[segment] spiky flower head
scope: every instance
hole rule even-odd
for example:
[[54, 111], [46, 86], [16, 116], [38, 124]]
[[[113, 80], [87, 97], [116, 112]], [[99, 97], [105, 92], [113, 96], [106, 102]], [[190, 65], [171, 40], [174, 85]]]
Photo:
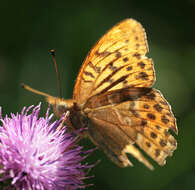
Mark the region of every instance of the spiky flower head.
[[49, 108], [45, 117], [39, 117], [40, 105], [36, 106], [37, 107], [31, 106], [23, 109], [20, 114], [11, 114], [10, 118], [6, 115], [3, 119], [0, 109], [0, 179], [2, 182], [9, 181], [11, 186], [5, 189], [28, 190], [73, 190], [86, 187], [83, 181], [86, 177], [86, 169], [93, 167], [87, 164], [83, 165], [81, 162], [89, 152], [83, 151], [81, 146], [75, 145], [75, 135], [66, 132], [66, 126], [62, 126], [64, 117], [51, 123], [53, 115], [49, 115]]

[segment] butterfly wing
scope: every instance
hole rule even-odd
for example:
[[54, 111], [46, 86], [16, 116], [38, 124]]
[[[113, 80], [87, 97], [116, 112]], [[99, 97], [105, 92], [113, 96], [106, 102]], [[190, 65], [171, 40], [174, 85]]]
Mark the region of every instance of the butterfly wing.
[[166, 156], [171, 156], [177, 145], [176, 140], [168, 131], [170, 129], [177, 133], [176, 121], [172, 113], [171, 108], [159, 91], [154, 89], [146, 88], [126, 88], [128, 89], [117, 90], [113, 92], [108, 92], [103, 95], [98, 97], [99, 102], [95, 96], [90, 99], [86, 106], [84, 111], [88, 113], [89, 123], [89, 135], [93, 142], [99, 147], [117, 164], [124, 167], [131, 164], [125, 154], [125, 152], [131, 154], [151, 169], [153, 168], [149, 163], [133, 144], [135, 143], [149, 155], [154, 160], [160, 165], [164, 165], [166, 161]]
[[175, 120], [170, 107], [159, 91], [150, 88], [155, 81], [155, 77], [152, 59], [147, 58], [145, 55], [148, 51], [146, 36], [144, 29], [140, 23], [132, 19], [126, 19], [115, 26], [104, 35], [95, 45], [89, 53], [84, 62], [77, 78], [73, 94], [73, 98], [77, 104], [87, 117], [88, 121], [88, 131], [90, 139], [99, 147], [118, 165], [124, 167], [131, 164], [125, 153], [130, 153], [152, 170], [152, 165], [148, 162], [135, 146], [135, 143], [160, 165], [164, 164], [167, 156], [171, 156], [176, 147], [176, 142], [173, 136], [167, 130], [172, 129], [177, 132]]
[[88, 98], [97, 94], [124, 88], [125, 87], [150, 87], [155, 81], [153, 65], [152, 60], [144, 56], [148, 51], [148, 47], [147, 43], [146, 36], [144, 29], [140, 23], [132, 19], [126, 19], [115, 26], [104, 35], [95, 45], [89, 53], [84, 62], [81, 68], [78, 76], [76, 82], [73, 94], [73, 99], [80, 105], [86, 102]]

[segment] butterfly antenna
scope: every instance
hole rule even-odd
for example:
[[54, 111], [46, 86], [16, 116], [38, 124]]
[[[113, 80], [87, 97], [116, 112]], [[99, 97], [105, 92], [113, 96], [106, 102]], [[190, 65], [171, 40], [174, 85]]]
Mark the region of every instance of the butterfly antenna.
[[36, 94], [41, 95], [45, 97], [50, 97], [52, 96], [48, 94], [35, 89], [34, 89], [27, 85], [23, 83], [20, 84], [23, 89], [24, 87], [24, 89], [32, 92]]
[[50, 53], [52, 56], [52, 57], [55, 67], [57, 77], [58, 83], [59, 94], [60, 98], [62, 98], [62, 94], [61, 83], [60, 76], [58, 68], [56, 61], [55, 51], [56, 50], [52, 49], [51, 48]]

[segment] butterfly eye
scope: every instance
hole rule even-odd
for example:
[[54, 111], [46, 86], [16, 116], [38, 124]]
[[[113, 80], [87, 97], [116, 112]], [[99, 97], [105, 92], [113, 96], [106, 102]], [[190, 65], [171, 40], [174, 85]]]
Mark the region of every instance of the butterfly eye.
[[47, 98], [47, 101], [52, 105], [54, 113], [55, 113], [57, 117], [61, 117], [65, 112], [69, 111], [73, 108], [74, 102], [73, 100], [68, 100], [64, 101], [64, 100], [60, 98], [56, 98], [52, 97], [53, 98]]
[[53, 110], [57, 117], [61, 117], [63, 114], [69, 110], [69, 107], [65, 104], [58, 104], [57, 102], [54, 104], [52, 104]]
[[56, 109], [60, 114], [61, 115], [65, 112], [67, 111], [67, 107], [64, 105], [56, 105]]

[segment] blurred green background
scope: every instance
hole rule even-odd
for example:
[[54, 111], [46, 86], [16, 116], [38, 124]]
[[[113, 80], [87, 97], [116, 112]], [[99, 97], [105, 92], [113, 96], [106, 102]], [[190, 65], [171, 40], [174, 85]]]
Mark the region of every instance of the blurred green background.
[[[157, 80], [155, 84], [156, 88], [160, 89], [163, 94], [170, 103], [177, 119], [179, 134], [177, 138], [178, 142], [178, 148], [174, 153], [173, 157], [167, 159], [167, 163], [164, 167], [160, 167], [152, 161], [156, 169], [152, 173], [140, 163], [133, 159], [134, 167], [122, 169], [115, 166], [102, 152], [97, 151], [90, 157], [89, 162], [92, 163], [101, 158], [101, 163], [96, 166], [89, 174], [96, 176], [87, 182], [95, 184], [88, 190], [129, 190], [141, 190], [146, 189], [155, 190], [188, 189], [195, 189], [195, 152], [194, 148], [195, 140], [195, 102], [193, 98], [195, 94], [195, 36], [195, 0], [177, 1], [146, 1], [142, 0], [122, 1], [107, 0], [89, 1], [29, 1], [23, 0], [17, 1], [11, 0], [1, 1], [0, 11], [0, 105], [3, 109], [3, 114], [7, 113], [20, 111], [24, 105], [37, 104], [45, 99], [20, 88], [19, 84], [23, 82], [30, 85], [35, 88], [56, 96], [58, 95], [56, 75], [51, 59], [48, 55], [48, 50], [52, 48], [56, 50], [58, 64], [62, 81], [63, 95], [66, 98], [71, 98], [73, 88], [78, 71], [87, 53], [96, 41], [109, 29], [115, 24], [123, 19], [131, 17], [141, 22], [146, 30], [150, 49], [148, 56], [153, 58], [155, 66]], [[42, 107], [46, 108], [47, 104], [44, 102]], [[87, 146], [94, 147], [89, 142]]]

